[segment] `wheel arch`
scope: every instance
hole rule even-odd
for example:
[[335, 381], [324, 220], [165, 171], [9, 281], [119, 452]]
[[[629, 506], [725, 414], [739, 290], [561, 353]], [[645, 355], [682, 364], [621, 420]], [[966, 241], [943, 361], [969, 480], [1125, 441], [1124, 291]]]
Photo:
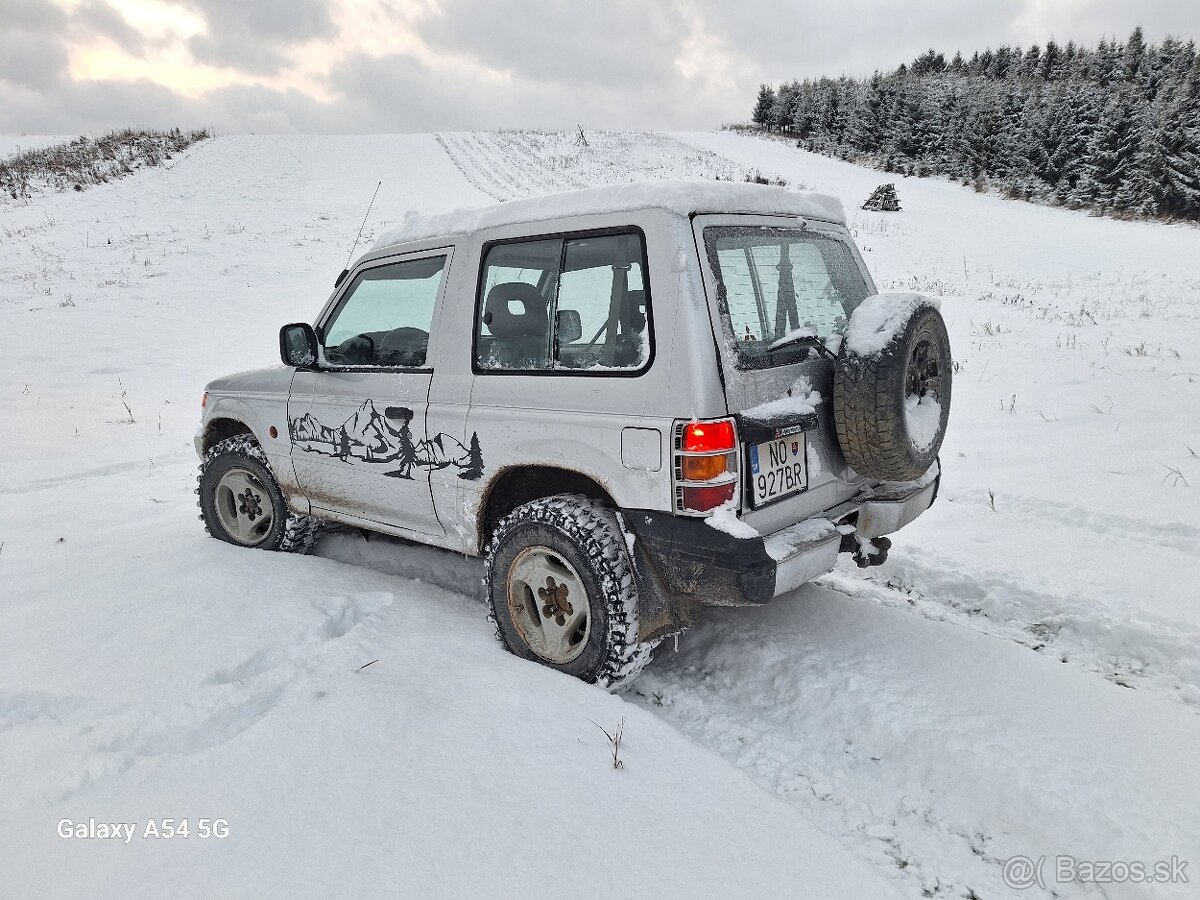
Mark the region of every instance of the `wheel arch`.
[[211, 418], [205, 425], [200, 453], [205, 454], [218, 443], [229, 438], [245, 434], [259, 441], [252, 428], [241, 419], [226, 415]]
[[578, 494], [598, 500], [610, 508], [618, 508], [612, 495], [597, 478], [579, 471], [560, 467], [537, 465], [510, 466], [496, 473], [484, 491], [477, 515], [478, 552], [485, 553], [496, 524], [506, 515], [517, 507], [541, 498], [567, 493]]

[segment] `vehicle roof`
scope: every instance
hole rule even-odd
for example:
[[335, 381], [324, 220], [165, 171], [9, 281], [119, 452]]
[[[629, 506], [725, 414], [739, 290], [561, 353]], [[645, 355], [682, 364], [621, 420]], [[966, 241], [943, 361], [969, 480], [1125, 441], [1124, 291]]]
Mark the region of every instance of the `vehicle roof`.
[[373, 252], [399, 244], [439, 237], [464, 234], [485, 228], [545, 221], [577, 216], [659, 209], [675, 216], [686, 217], [696, 214], [751, 214], [797, 216], [845, 225], [845, 215], [840, 199], [825, 194], [792, 191], [782, 187], [740, 182], [690, 180], [646, 182], [605, 186], [504, 202], [490, 206], [458, 209], [444, 214], [428, 215], [408, 213], [400, 223], [385, 230], [372, 248]]

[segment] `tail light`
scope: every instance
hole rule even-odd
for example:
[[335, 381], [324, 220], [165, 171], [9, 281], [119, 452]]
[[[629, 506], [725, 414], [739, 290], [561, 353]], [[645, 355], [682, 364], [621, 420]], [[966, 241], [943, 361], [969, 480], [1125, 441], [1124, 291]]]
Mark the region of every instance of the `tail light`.
[[207, 406], [208, 393], [209, 392], [205, 391], [202, 396], [201, 406], [202, 412]]
[[739, 479], [738, 446], [735, 424], [730, 418], [721, 420], [676, 422], [674, 447], [675, 511], [686, 514], [703, 514], [735, 498]]

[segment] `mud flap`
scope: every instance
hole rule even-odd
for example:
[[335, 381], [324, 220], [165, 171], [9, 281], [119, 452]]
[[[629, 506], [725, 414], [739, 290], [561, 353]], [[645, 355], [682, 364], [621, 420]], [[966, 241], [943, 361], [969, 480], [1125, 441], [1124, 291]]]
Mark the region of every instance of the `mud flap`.
[[698, 604], [694, 597], [673, 592], [659, 574], [644, 546], [632, 530], [624, 513], [619, 513], [618, 518], [632, 559], [638, 595], [638, 606], [639, 642], [656, 642], [682, 632], [692, 625], [697, 620]]

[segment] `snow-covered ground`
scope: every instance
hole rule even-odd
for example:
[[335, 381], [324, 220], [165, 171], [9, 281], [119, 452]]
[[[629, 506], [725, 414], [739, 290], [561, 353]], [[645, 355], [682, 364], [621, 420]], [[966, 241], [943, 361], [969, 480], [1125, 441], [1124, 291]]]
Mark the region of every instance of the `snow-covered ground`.
[[[881, 288], [941, 294], [958, 365], [939, 503], [896, 538], [889, 563], [877, 570], [842, 569], [763, 610], [716, 611], [659, 656], [630, 693], [614, 697], [503, 654], [474, 599], [477, 563], [423, 548], [332, 534], [309, 559], [239, 550], [205, 538], [195, 517], [193, 433], [202, 384], [220, 373], [273, 363], [279, 324], [313, 316], [342, 266], [377, 180], [384, 182], [362, 244], [411, 209], [434, 211], [610, 181], [761, 173], [841, 196], [853, 210], [886, 176], [769, 141], [725, 133], [672, 135], [525, 133], [366, 137], [221, 137], [118, 183], [0, 208], [0, 586], [0, 848], [7, 896], [196, 895], [608, 896], [629, 889], [673, 896], [1002, 897], [1190, 897], [1200, 891], [1200, 608], [1200, 305], [1200, 229], [1111, 221], [999, 199], [942, 182], [899, 181], [902, 213], [853, 213], [851, 225]], [[1054, 884], [1054, 854], [1086, 860], [1190, 860], [1192, 884], [1165, 886]], [[227, 839], [80, 841], [57, 836], [58, 820], [128, 822], [189, 816], [229, 819]], [[1046, 889], [1013, 890], [1002, 883], [1004, 859], [1047, 855]], [[613, 770], [604, 733], [625, 719], [622, 770]]]

